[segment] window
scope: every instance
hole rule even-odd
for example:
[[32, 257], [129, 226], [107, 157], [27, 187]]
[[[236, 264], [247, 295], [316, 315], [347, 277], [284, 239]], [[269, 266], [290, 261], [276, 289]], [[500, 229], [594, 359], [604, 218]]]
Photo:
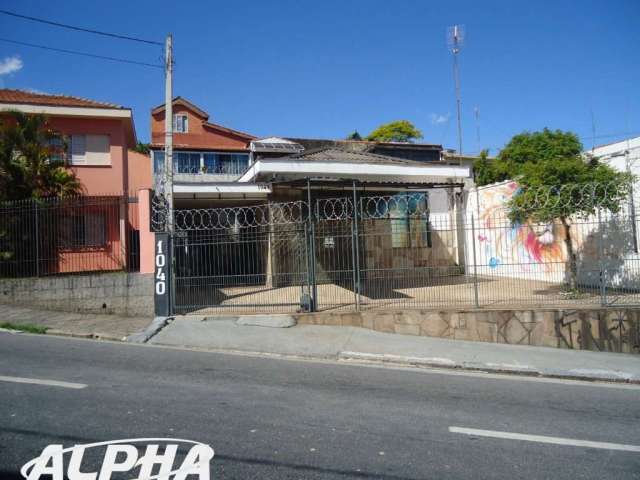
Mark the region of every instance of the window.
[[[198, 153], [194, 152], [174, 151], [173, 156], [174, 173], [191, 174], [207, 173], [212, 174], [239, 175], [245, 172], [249, 164], [249, 155], [240, 153], [228, 154], [230, 153]], [[161, 150], [154, 150], [152, 153], [154, 173], [160, 173], [164, 170], [165, 152]]]
[[249, 158], [247, 154], [232, 154], [210, 153], [206, 153], [204, 156], [204, 166], [207, 173], [216, 174], [225, 174], [238, 175], [244, 173], [248, 167]]
[[66, 147], [64, 139], [61, 135], [56, 137], [52, 138], [47, 142], [49, 147], [49, 161], [52, 163], [64, 163], [66, 159]]
[[108, 135], [71, 135], [70, 161], [71, 165], [111, 165], [110, 146], [110, 139]]
[[200, 153], [174, 152], [174, 156], [173, 160], [174, 164], [174, 173], [183, 173], [196, 174], [200, 172]]
[[104, 212], [92, 212], [84, 214], [76, 214], [60, 217], [60, 246], [64, 248], [101, 247], [106, 245], [106, 220]]
[[218, 173], [218, 167], [219, 163], [217, 154], [212, 154], [206, 153], [202, 156], [204, 156], [204, 165], [206, 173]]
[[388, 214], [391, 221], [392, 247], [397, 248], [404, 248], [425, 246], [430, 247], [432, 242], [430, 225], [429, 225], [427, 205], [427, 193], [412, 193], [404, 192], [395, 195], [389, 199], [388, 206]]
[[154, 173], [158, 173], [163, 171], [164, 169], [165, 155], [164, 151], [154, 151], [152, 152], [153, 158], [153, 163]]
[[173, 116], [173, 128], [174, 132], [179, 133], [188, 133], [188, 119], [187, 115], [181, 114], [177, 114]]
[[86, 164], [86, 139], [85, 135], [71, 135], [71, 144], [70, 163], [73, 165]]

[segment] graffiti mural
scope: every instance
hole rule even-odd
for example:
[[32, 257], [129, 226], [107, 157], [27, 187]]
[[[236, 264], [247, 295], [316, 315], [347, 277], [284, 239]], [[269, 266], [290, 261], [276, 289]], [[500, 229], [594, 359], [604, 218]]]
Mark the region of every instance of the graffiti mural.
[[471, 211], [475, 213], [476, 243], [479, 263], [495, 270], [502, 266], [507, 266], [512, 273], [537, 271], [554, 273], [566, 262], [566, 253], [564, 227], [559, 223], [538, 224], [527, 222], [523, 224], [511, 223], [508, 217], [507, 204], [518, 191], [518, 184], [510, 181], [479, 190], [471, 195], [470, 203], [474, 204]]

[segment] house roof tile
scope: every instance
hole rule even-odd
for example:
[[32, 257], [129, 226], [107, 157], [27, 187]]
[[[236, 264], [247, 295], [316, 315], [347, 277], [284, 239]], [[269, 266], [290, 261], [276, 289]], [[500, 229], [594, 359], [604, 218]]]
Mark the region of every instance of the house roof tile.
[[85, 107], [100, 108], [125, 109], [125, 107], [111, 103], [97, 101], [79, 97], [65, 95], [51, 94], [47, 94], [23, 90], [9, 89], [0, 89], [0, 103], [27, 104], [67, 107]]
[[313, 150], [309, 150], [299, 154], [292, 155], [287, 157], [283, 157], [283, 159], [290, 159], [314, 161], [331, 162], [360, 163], [367, 164], [388, 164], [418, 166], [425, 166], [425, 162], [422, 162], [366, 152], [357, 152], [334, 148], [327, 147]]

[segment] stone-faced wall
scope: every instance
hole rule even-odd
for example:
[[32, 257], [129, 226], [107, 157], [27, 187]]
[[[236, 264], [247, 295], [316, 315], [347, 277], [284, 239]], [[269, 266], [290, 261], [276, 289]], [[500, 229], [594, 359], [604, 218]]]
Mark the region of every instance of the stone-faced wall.
[[13, 279], [0, 279], [0, 304], [8, 304], [71, 312], [115, 314], [126, 316], [154, 316], [154, 291], [153, 274], [145, 274], [118, 272], [48, 277]]
[[522, 310], [478, 310], [456, 311], [418, 310], [299, 314], [295, 316], [299, 324], [335, 325], [363, 327], [383, 332], [463, 340], [588, 350], [630, 353], [640, 353], [640, 309], [626, 308], [611, 309], [595, 308], [575, 310], [552, 309]]

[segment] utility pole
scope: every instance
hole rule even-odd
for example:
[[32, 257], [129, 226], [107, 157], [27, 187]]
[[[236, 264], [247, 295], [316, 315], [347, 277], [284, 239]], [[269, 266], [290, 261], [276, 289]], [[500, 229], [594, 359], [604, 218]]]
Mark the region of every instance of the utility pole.
[[455, 26], [449, 27], [448, 36], [449, 45], [453, 54], [453, 72], [454, 76], [456, 99], [457, 115], [458, 147], [459, 157], [462, 157], [463, 149], [461, 119], [461, 101], [458, 57], [464, 38], [464, 28], [460, 25], [453, 25]]
[[165, 52], [165, 152], [164, 175], [164, 196], [168, 210], [166, 220], [167, 231], [171, 234], [174, 232], [174, 222], [173, 209], [174, 205], [173, 198], [173, 118], [172, 99], [173, 95], [172, 90], [173, 62], [172, 39], [172, 35], [168, 34], [166, 39]]

